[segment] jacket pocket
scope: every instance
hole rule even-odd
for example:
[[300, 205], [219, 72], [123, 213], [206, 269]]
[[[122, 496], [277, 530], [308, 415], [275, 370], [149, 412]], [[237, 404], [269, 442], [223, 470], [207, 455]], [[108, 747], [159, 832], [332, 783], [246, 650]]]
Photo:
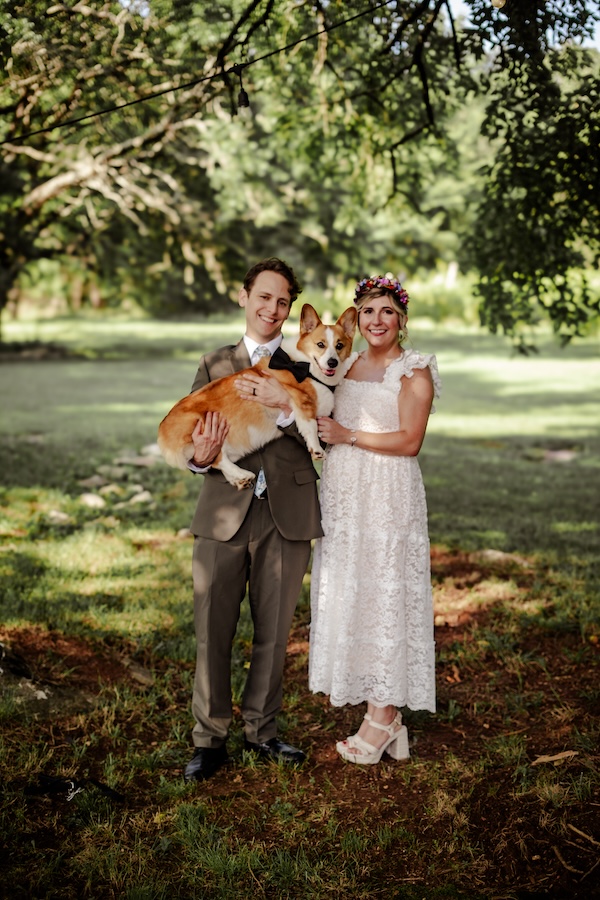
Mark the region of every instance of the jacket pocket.
[[318, 475], [316, 470], [312, 467], [306, 469], [295, 471], [294, 476], [297, 484], [305, 484], [309, 483], [314, 482], [318, 479]]

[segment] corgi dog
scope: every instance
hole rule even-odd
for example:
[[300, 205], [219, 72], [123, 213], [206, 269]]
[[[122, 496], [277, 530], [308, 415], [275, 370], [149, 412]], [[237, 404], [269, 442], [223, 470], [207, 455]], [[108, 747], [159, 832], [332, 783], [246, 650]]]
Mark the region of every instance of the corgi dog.
[[[334, 325], [325, 325], [311, 304], [304, 304], [301, 311], [299, 339], [295, 345], [288, 339], [285, 343], [286, 352], [277, 351], [273, 358], [264, 358], [250, 368], [215, 380], [180, 400], [160, 423], [157, 443], [168, 465], [186, 470], [195, 451], [191, 435], [199, 419], [204, 421], [206, 413], [217, 411], [227, 420], [229, 430], [220, 452], [211, 467], [220, 470], [228, 481], [239, 490], [252, 486], [256, 476], [235, 464], [238, 460], [259, 449], [269, 442], [281, 437], [283, 433], [276, 423], [281, 411], [240, 397], [234, 383], [245, 372], [277, 378], [289, 395], [297, 426], [313, 459], [321, 459], [324, 455], [318, 437], [316, 417], [330, 415], [333, 408], [333, 388], [339, 383], [346, 371], [345, 363], [350, 356], [357, 322], [356, 308], [346, 309]], [[289, 368], [273, 368], [271, 364], [287, 358], [290, 365], [294, 359], [302, 371], [297, 377]]]

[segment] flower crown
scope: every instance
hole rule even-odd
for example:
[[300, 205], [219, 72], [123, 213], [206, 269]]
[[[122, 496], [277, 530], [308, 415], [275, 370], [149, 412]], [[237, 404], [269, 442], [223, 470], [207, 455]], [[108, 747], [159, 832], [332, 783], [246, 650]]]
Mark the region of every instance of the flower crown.
[[379, 288], [383, 291], [388, 291], [392, 293], [398, 303], [406, 309], [409, 301], [409, 297], [407, 292], [399, 281], [395, 280], [390, 274], [383, 276], [376, 276], [364, 278], [356, 285], [354, 302], [358, 303], [363, 294], [375, 288]]

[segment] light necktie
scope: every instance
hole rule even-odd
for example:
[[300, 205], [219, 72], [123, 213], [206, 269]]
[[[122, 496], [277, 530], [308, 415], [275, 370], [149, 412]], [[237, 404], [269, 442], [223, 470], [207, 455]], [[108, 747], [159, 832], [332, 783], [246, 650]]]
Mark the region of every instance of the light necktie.
[[[263, 495], [267, 486], [264, 471], [261, 467], [257, 476], [254, 490], [254, 494], [257, 498]], [[254, 351], [252, 357], [252, 363], [254, 364], [264, 357], [271, 357], [271, 352], [265, 345], [258, 345]]]

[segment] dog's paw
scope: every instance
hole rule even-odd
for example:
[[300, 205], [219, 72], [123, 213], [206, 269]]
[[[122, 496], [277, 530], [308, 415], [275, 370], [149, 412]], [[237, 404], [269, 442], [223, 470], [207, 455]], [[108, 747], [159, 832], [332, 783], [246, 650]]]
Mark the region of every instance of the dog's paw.
[[252, 477], [247, 477], [238, 479], [233, 482], [234, 486], [239, 490], [248, 489], [254, 485], [255, 478], [252, 474]]
[[325, 453], [320, 447], [318, 450], [312, 450], [310, 451], [312, 459], [317, 459], [315, 460], [324, 459], [326, 454]]

